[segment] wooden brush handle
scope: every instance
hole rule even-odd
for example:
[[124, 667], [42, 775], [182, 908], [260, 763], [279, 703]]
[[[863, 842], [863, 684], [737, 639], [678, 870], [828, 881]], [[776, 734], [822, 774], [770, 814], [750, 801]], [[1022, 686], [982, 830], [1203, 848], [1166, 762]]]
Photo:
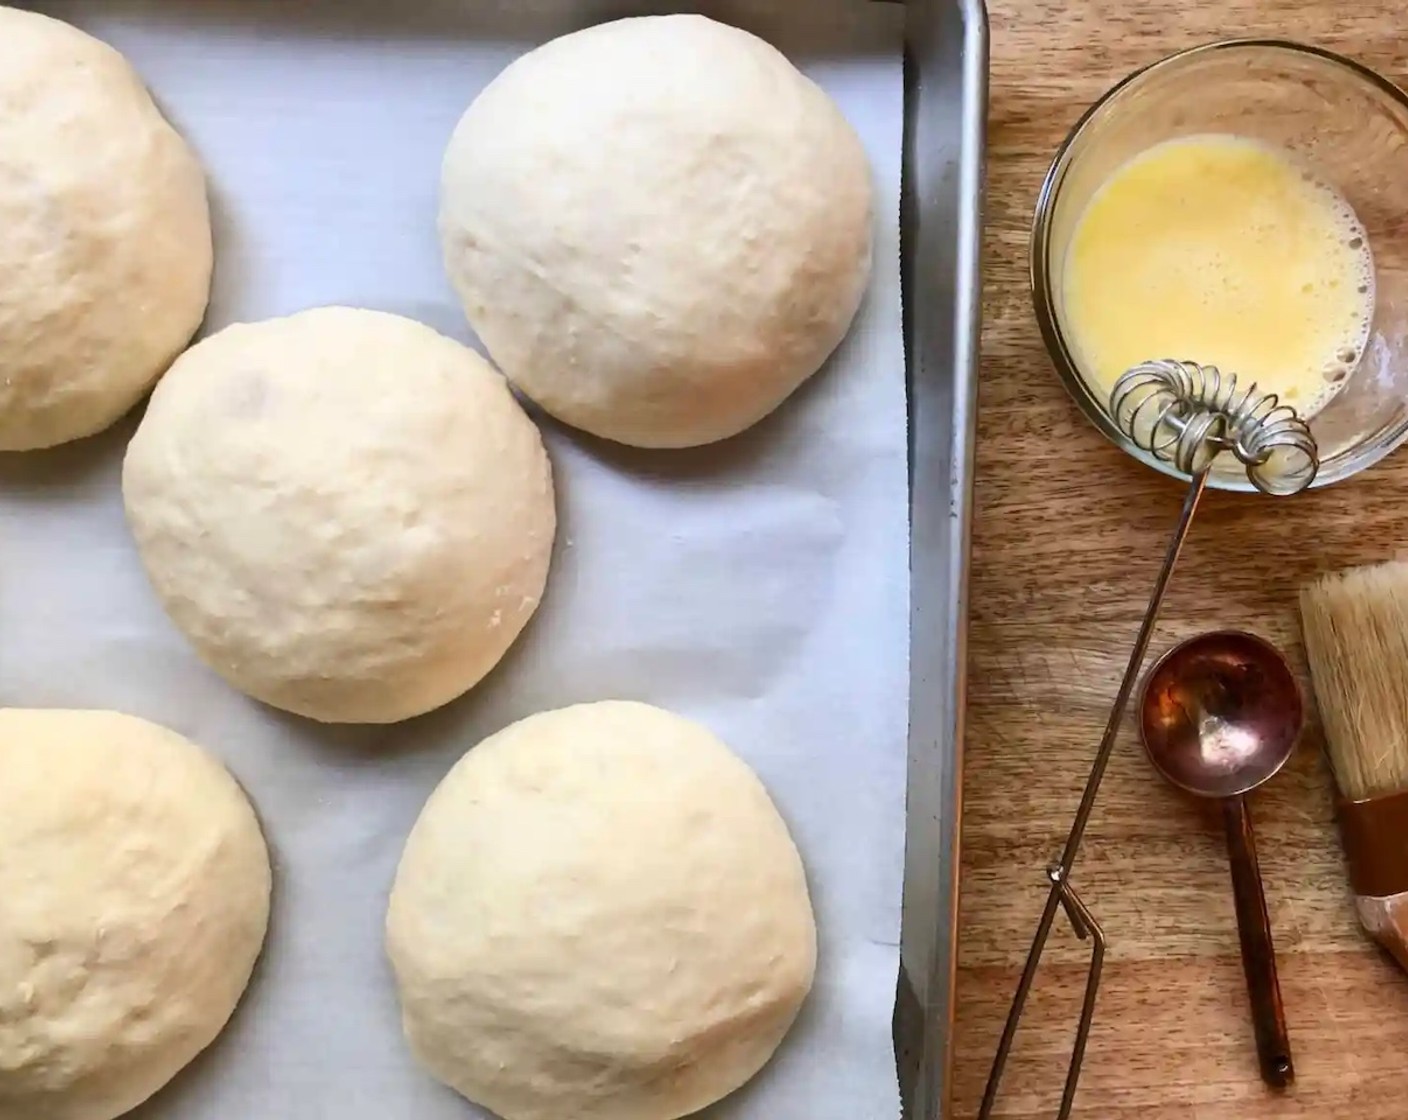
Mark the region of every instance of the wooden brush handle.
[[1239, 796], [1223, 801], [1225, 827], [1243, 964], [1246, 978], [1262, 1078], [1270, 1086], [1283, 1089], [1293, 1081], [1294, 1073], [1267, 907], [1263, 890], [1251, 820], [1244, 798]]
[[1408, 972], [1408, 892], [1385, 897], [1356, 896], [1356, 906], [1361, 924], [1371, 937], [1390, 954], [1404, 970]]
[[1408, 789], [1359, 800], [1338, 799], [1336, 813], [1346, 854], [1360, 922], [1371, 937], [1393, 956], [1399, 965], [1408, 971]]

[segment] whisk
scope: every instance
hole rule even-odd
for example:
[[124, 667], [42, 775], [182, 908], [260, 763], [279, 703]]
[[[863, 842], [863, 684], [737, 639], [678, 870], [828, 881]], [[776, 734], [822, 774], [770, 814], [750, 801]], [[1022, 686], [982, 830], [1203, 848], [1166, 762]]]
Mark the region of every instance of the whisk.
[[1061, 855], [1046, 870], [1049, 892], [996, 1052], [978, 1117], [988, 1120], [1026, 1002], [1058, 908], [1063, 908], [1078, 938], [1091, 941], [1091, 960], [1081, 1011], [1057, 1120], [1067, 1120], [1072, 1109], [1094, 1012], [1106, 947], [1105, 932], [1071, 885], [1070, 876], [1171, 578], [1217, 458], [1228, 452], [1241, 464], [1255, 489], [1271, 496], [1295, 495], [1312, 485], [1319, 467], [1317, 445], [1305, 421], [1275, 395], [1259, 393], [1254, 383], [1239, 391], [1236, 375], [1186, 361], [1154, 360], [1133, 367], [1117, 380], [1111, 398], [1111, 415], [1116, 425], [1140, 447], [1190, 478], [1190, 486], [1118, 690], [1077, 811]]

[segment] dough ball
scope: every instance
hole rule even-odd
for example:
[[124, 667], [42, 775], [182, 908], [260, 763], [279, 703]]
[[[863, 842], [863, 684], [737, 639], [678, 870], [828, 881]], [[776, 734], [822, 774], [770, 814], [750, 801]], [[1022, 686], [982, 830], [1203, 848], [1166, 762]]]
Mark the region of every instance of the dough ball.
[[201, 323], [209, 296], [212, 266], [211, 230], [203, 171], [191, 150], [160, 114], [136, 73], [117, 51], [65, 23], [30, 12], [0, 6], [0, 451], [43, 448], [93, 434], [109, 426], [133, 406], [184, 348]]
[[843, 338], [859, 306], [871, 270], [872, 192], [868, 160], [854, 131], [828, 96], [767, 43], [740, 30], [695, 15], [624, 19], [557, 39], [512, 63], [472, 105], [454, 133], [444, 163], [440, 222], [446, 265], [473, 325], [501, 369], [533, 400], [564, 422], [611, 440], [644, 447], [687, 447], [729, 438], [763, 418], [818, 369]]
[[638, 703], [607, 702], [534, 715], [485, 740], [462, 759], [431, 796], [407, 842], [390, 900], [387, 931], [408, 1040], [419, 1061], [440, 1080], [507, 1120], [671, 1120], [703, 1108], [744, 1084], [769, 1060], [792, 1024], [813, 982], [816, 933], [801, 860], [784, 824], [755, 773], [706, 730], [673, 714]]
[[498, 374], [476, 353], [414, 321], [378, 312], [328, 307], [258, 324], [232, 326], [192, 347], [161, 381], [126, 456], [123, 484], [128, 519], [149, 577], [166, 609], [203, 659], [235, 687], [270, 705], [325, 722], [393, 723], [439, 707], [473, 687], [495, 666], [532, 616], [544, 590], [556, 524], [551, 469], [540, 435]]
[[213, 757], [172, 731], [113, 712], [0, 710], [0, 1120], [111, 1120], [134, 1108], [160, 1089], [218, 1036], [244, 992], [267, 931], [271, 883], [269, 856], [254, 811], [234, 779]]

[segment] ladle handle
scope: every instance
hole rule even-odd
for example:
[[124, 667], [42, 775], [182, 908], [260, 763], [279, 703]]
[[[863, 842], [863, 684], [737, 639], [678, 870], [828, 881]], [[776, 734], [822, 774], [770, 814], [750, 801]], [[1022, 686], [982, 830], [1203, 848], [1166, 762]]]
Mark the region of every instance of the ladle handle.
[[1223, 801], [1223, 812], [1243, 964], [1248, 990], [1262, 1078], [1270, 1086], [1283, 1089], [1293, 1081], [1294, 1074], [1284, 1010], [1280, 991], [1270, 923], [1257, 856], [1251, 819], [1244, 797], [1238, 796]]

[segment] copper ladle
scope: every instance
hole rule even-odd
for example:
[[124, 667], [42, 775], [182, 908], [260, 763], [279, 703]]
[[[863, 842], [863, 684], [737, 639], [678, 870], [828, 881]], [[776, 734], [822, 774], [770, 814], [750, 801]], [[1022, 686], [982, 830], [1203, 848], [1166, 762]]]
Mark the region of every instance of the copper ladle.
[[1245, 795], [1272, 778], [1290, 758], [1302, 728], [1303, 708], [1299, 688], [1281, 653], [1263, 640], [1245, 632], [1225, 631], [1206, 634], [1179, 645], [1159, 660], [1146, 679], [1140, 707], [1141, 736], [1152, 764], [1167, 781], [1194, 795], [1221, 801], [1241, 946], [1262, 1078], [1269, 1085], [1281, 1089], [1293, 1082], [1294, 1073], [1268, 914]]

